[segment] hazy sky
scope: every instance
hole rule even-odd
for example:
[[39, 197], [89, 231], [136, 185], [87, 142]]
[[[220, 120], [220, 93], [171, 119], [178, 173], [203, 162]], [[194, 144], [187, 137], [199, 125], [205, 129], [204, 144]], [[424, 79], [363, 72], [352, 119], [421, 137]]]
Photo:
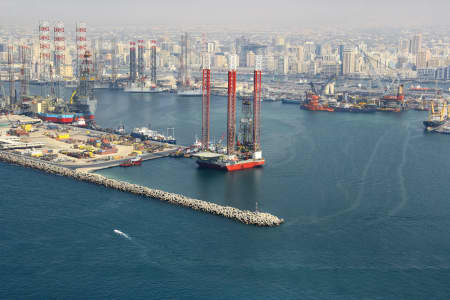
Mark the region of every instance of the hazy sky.
[[285, 25], [314, 27], [325, 25], [357, 26], [361, 25], [370, 27], [377, 26], [445, 25], [450, 27], [450, 0], [375, 0], [371, 1], [361, 0], [262, 0], [258, 1], [248, 0], [226, 0], [222, 1], [210, 0], [103, 0], [0, 0], [0, 24], [34, 24], [43, 19], [52, 21], [59, 20], [69, 23], [81, 20], [93, 25], [130, 24], [172, 24], [179, 25], [212, 24], [223, 25], [228, 23], [241, 24]]

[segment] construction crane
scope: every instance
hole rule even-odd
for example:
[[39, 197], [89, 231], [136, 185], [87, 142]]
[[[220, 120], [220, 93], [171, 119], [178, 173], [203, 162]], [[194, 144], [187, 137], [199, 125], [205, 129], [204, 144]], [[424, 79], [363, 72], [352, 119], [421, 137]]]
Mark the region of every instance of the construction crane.
[[73, 99], [77, 92], [77, 90], [74, 90], [70, 98], [70, 102], [71, 106], [73, 103]]
[[313, 93], [316, 95], [317, 95], [317, 91], [313, 82], [311, 82], [313, 81], [309, 82], [309, 84]]

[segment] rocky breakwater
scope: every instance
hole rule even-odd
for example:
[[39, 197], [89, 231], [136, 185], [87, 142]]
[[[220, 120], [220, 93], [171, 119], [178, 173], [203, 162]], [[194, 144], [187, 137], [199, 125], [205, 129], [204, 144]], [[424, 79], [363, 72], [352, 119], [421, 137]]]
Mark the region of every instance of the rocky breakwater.
[[0, 160], [5, 162], [12, 163], [25, 167], [38, 169], [51, 174], [71, 177], [78, 180], [92, 183], [115, 189], [120, 191], [127, 192], [142, 196], [161, 200], [169, 203], [186, 207], [196, 210], [236, 220], [245, 224], [270, 227], [278, 226], [282, 224], [284, 220], [268, 213], [258, 212], [254, 212], [246, 210], [242, 210], [232, 207], [219, 205], [201, 200], [191, 198], [181, 195], [141, 186], [105, 177], [101, 175], [78, 170], [72, 170], [34, 159], [11, 153], [0, 151]]

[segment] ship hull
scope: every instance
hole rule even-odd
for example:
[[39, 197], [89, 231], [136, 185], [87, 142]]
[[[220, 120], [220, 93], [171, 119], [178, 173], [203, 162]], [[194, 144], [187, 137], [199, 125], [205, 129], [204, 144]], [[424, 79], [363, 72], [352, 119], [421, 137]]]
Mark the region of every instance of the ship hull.
[[314, 111], [321, 111], [330, 112], [334, 112], [334, 110], [333, 108], [319, 105], [311, 105], [305, 104], [307, 105], [301, 105], [301, 109], [305, 110]]
[[294, 104], [299, 105], [303, 102], [300, 100], [295, 100], [287, 99], [283, 99], [282, 102], [284, 104]]
[[142, 161], [135, 161], [131, 162], [127, 162], [120, 164], [121, 167], [125, 167], [140, 166], [142, 163]]
[[74, 114], [53, 114], [43, 113], [45, 114], [40, 114], [38, 115], [40, 119], [44, 120], [43, 121], [56, 123], [65, 124], [71, 124], [74, 120]]
[[177, 96], [190, 97], [195, 97], [202, 96], [202, 90], [190, 90], [186, 91], [179, 91], [177, 92]]
[[424, 124], [425, 128], [430, 128], [428, 127], [434, 128], [438, 127], [446, 123], [444, 122], [446, 121], [423, 121], [423, 126]]
[[138, 88], [125, 88], [123, 91], [127, 93], [162, 93], [163, 91], [164, 90], [159, 90], [155, 89], [155, 90], [143, 88], [142, 89]]
[[198, 160], [197, 163], [198, 164], [200, 168], [206, 168], [219, 169], [229, 171], [235, 171], [254, 168], [257, 167], [262, 167], [265, 163], [266, 162], [262, 159], [260, 160], [250, 160], [233, 163], [232, 164], [226, 163], [222, 164], [217, 162], [205, 161]]

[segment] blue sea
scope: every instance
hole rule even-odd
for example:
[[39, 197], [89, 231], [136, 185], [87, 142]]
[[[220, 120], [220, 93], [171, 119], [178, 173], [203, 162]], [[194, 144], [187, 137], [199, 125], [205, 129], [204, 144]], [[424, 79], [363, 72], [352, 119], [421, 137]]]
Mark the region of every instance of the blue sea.
[[[285, 219], [286, 223], [276, 228], [260, 228], [241, 224], [231, 220], [112, 190], [99, 186], [12, 165], [0, 163], [0, 299], [7, 299], [285, 299], [450, 299], [450, 159], [450, 136], [424, 133], [422, 122], [428, 113], [412, 111], [399, 114], [382, 113], [366, 114], [311, 112], [300, 110], [298, 106], [264, 101], [262, 108], [262, 149], [267, 162], [264, 168], [231, 173], [197, 168], [194, 160], [165, 158], [144, 162], [141, 167], [108, 169], [98, 172], [106, 176], [243, 209], [266, 211]], [[97, 122], [104, 127], [117, 127], [123, 121], [127, 129], [150, 125], [162, 129], [173, 126], [179, 144], [190, 144], [200, 132], [201, 98], [185, 98], [174, 95], [135, 95], [105, 90], [97, 93], [99, 101]], [[226, 130], [226, 98], [213, 96], [211, 107], [212, 135], [219, 139]]]

